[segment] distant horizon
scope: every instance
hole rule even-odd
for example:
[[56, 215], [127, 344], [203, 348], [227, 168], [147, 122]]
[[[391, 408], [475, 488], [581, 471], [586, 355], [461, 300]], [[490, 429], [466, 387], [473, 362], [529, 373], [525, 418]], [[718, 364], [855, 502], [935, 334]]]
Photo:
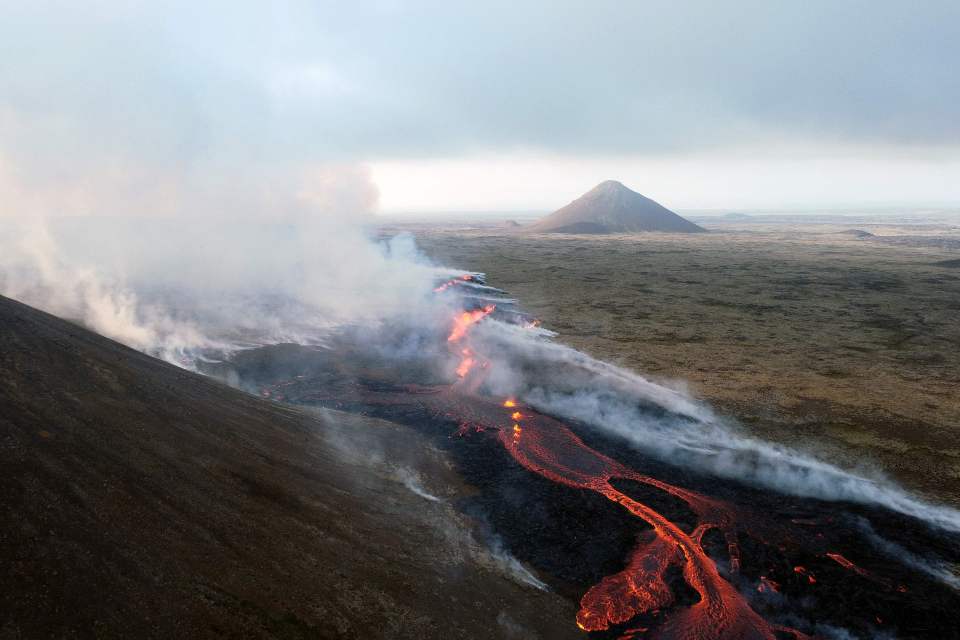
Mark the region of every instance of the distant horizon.
[[22, 3], [11, 5], [0, 24], [6, 54], [0, 70], [0, 210], [18, 216], [101, 214], [275, 217], [290, 214], [407, 215], [446, 211], [554, 211], [605, 179], [614, 179], [675, 211], [960, 206], [960, 90], [953, 61], [960, 57], [960, 3], [943, 1], [860, 3], [577, 3], [343, 3], [296, 1], [274, 5], [171, 3], [158, 6], [109, 0], [88, 5]]
[[[918, 203], [906, 204], [858, 205], [844, 203], [812, 207], [796, 206], [738, 207], [673, 208], [661, 201], [660, 203], [680, 215], [691, 216], [714, 216], [721, 217], [728, 214], [740, 214], [758, 216], [790, 215], [809, 216], [835, 215], [840, 216], [876, 216], [880, 218], [900, 215], [907, 216], [919, 216], [926, 213], [943, 214], [960, 214], [960, 204], [922, 204]], [[489, 218], [533, 218], [546, 215], [568, 203], [564, 202], [551, 209], [542, 208], [532, 209], [467, 209], [403, 210], [399, 211], [379, 210], [375, 215], [380, 218], [396, 218], [419, 217], [436, 219], [446, 217], [467, 217], [471, 216]]]
[[777, 151], [758, 149], [658, 157], [638, 156], [606, 157], [529, 154], [368, 162], [370, 182], [379, 194], [379, 211], [395, 214], [464, 211], [552, 211], [567, 204], [603, 181], [615, 180], [674, 211], [731, 210], [791, 210], [922, 208], [960, 208], [960, 156], [943, 156], [930, 150], [913, 149], [909, 155], [893, 148], [864, 149], [850, 156], [829, 145], [798, 148], [787, 146]]

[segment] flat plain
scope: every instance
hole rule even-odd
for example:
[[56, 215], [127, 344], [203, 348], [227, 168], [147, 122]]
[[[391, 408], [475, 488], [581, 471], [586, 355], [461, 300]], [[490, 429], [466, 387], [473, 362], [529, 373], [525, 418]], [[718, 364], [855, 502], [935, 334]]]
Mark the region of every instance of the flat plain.
[[710, 234], [523, 235], [504, 227], [412, 227], [422, 251], [439, 262], [486, 273], [490, 284], [508, 290], [566, 344], [673, 386], [682, 386], [737, 422], [745, 432], [814, 453], [849, 468], [892, 476], [910, 489], [954, 506], [960, 505], [960, 228], [950, 225], [737, 222], [706, 225]]

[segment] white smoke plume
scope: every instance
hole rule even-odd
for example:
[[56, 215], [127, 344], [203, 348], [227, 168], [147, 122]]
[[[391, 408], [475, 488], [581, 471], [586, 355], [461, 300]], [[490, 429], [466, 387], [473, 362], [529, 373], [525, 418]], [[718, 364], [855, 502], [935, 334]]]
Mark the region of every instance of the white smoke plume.
[[479, 325], [472, 336], [480, 351], [493, 361], [487, 383], [497, 395], [513, 395], [544, 413], [581, 422], [621, 437], [634, 448], [666, 462], [789, 494], [826, 500], [878, 505], [925, 521], [946, 530], [960, 532], [960, 510], [928, 503], [872, 470], [847, 470], [785, 446], [753, 438], [741, 432], [734, 422], [717, 415], [707, 406], [681, 392], [652, 382], [637, 374], [593, 359], [582, 353], [515, 326], [489, 320]]
[[98, 332], [141, 350], [185, 366], [210, 351], [222, 353], [245, 345], [284, 342], [317, 343], [331, 328], [347, 323], [375, 323], [391, 318], [423, 312], [436, 273], [418, 253], [411, 239], [403, 236], [381, 242], [373, 241], [370, 213], [377, 196], [366, 172], [355, 167], [334, 167], [312, 171], [309, 182], [288, 184], [289, 191], [278, 193], [274, 202], [265, 202], [263, 215], [228, 216], [221, 213], [193, 219], [180, 216], [85, 216], [45, 218], [34, 215], [0, 216], [0, 293], [81, 323]]
[[856, 522], [870, 544], [896, 561], [919, 570], [938, 580], [956, 590], [960, 592], [960, 575], [957, 574], [957, 570], [942, 560], [925, 558], [905, 548], [901, 545], [884, 538], [875, 531], [869, 521], [861, 517], [857, 517]]
[[258, 65], [226, 54], [228, 43], [210, 30], [193, 31], [167, 22], [176, 12], [147, 7], [88, 6], [81, 10], [66, 3], [56, 9], [11, 8], [1, 30], [28, 65], [3, 64], [5, 82], [0, 89], [0, 293], [75, 320], [131, 346], [182, 364], [226, 346], [278, 341], [319, 342], [330, 328], [346, 322], [374, 322], [397, 313], [412, 313], [432, 282], [410, 242], [377, 243], [369, 236], [380, 196], [367, 166], [331, 147], [283, 110], [284, 101], [270, 89], [280, 67], [262, 62], [280, 53], [257, 49]]
[[164, 310], [152, 305], [142, 304], [135, 293], [90, 265], [72, 264], [63, 258], [44, 221], [35, 221], [6, 228], [0, 248], [0, 294], [20, 300], [54, 314], [80, 323], [100, 333], [134, 348], [157, 355], [173, 362], [179, 362], [186, 353], [204, 346], [220, 346], [202, 335], [191, 325], [175, 321]]
[[497, 569], [517, 582], [544, 591], [549, 591], [549, 587], [538, 578], [507, 550], [500, 538], [494, 535], [489, 541], [487, 551], [489, 555], [489, 559]]
[[431, 502], [440, 502], [440, 498], [432, 494], [424, 487], [422, 479], [419, 473], [406, 467], [399, 467], [394, 472], [395, 478], [414, 494]]

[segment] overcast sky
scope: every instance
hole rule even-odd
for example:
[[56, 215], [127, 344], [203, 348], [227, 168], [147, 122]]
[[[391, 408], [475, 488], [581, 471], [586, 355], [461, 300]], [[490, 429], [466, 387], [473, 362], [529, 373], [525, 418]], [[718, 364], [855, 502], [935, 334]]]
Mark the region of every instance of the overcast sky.
[[62, 2], [0, 0], [0, 208], [13, 209], [132, 213], [282, 206], [281, 192], [317, 193], [316, 185], [373, 180], [382, 211], [554, 209], [605, 178], [618, 179], [674, 208], [811, 207], [873, 205], [960, 205], [960, 2], [808, 1], [530, 2], [137, 2], [133, 0]]

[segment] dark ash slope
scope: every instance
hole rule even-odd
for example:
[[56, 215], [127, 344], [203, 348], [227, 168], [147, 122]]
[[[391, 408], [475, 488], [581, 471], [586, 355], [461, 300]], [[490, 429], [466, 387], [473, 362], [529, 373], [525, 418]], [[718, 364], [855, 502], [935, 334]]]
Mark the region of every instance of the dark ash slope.
[[384, 450], [403, 442], [409, 451], [387, 451], [387, 460], [405, 456], [418, 464], [442, 466], [419, 452], [417, 436], [387, 423], [336, 414], [323, 418], [264, 401], [158, 361], [68, 323], [5, 298], [0, 298], [0, 599], [0, 637], [233, 637], [336, 638], [371, 637], [450, 638], [509, 637], [535, 629], [540, 637], [568, 637], [573, 608], [559, 598], [518, 585], [473, 561], [459, 523], [444, 504], [425, 501], [362, 460], [369, 442], [356, 445], [360, 455], [348, 456], [333, 443], [349, 440], [352, 433], [379, 431]]

